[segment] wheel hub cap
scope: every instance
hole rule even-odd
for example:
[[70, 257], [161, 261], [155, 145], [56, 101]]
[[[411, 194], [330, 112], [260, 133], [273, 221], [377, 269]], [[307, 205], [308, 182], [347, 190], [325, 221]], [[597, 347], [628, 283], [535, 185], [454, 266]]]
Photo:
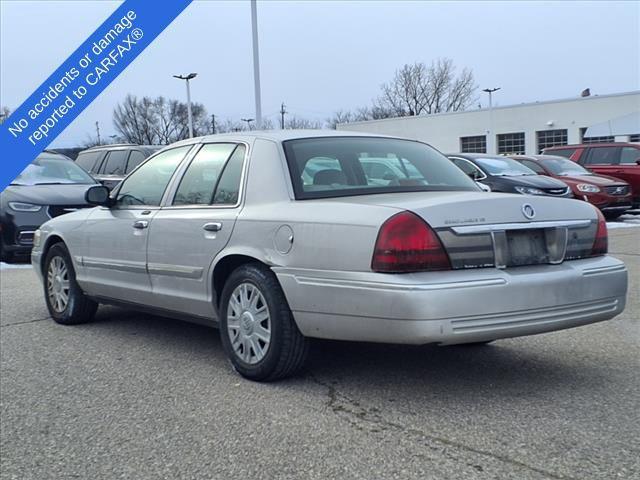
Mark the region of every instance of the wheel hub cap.
[[56, 256], [50, 261], [47, 272], [47, 280], [46, 284], [49, 303], [55, 312], [60, 313], [64, 312], [69, 301], [69, 290], [70, 286], [68, 269], [65, 261], [62, 257]]
[[265, 299], [258, 287], [250, 283], [244, 283], [236, 287], [232, 293], [227, 310], [227, 334], [232, 346], [235, 355], [244, 362], [251, 364], [257, 363], [264, 358], [268, 351], [271, 338], [271, 327], [269, 310]]

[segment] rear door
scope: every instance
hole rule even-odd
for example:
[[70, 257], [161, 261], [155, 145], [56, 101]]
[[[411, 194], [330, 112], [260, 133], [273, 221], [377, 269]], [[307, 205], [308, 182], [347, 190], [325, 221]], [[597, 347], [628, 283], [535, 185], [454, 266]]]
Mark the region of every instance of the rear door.
[[640, 148], [633, 146], [622, 146], [620, 154], [620, 162], [617, 167], [616, 172], [613, 176], [626, 181], [631, 185], [633, 201], [636, 206], [640, 201], [640, 164], [637, 163], [640, 159]]
[[153, 294], [153, 306], [209, 318], [215, 318], [210, 270], [214, 258], [228, 243], [241, 207], [241, 187], [247, 147], [243, 144], [231, 143], [212, 143], [202, 145], [177, 175], [166, 202], [151, 223], [147, 253], [148, 268]]
[[98, 208], [93, 211], [85, 224], [83, 235], [86, 243], [81, 260], [87, 280], [86, 290], [91, 294], [139, 304], [151, 304], [151, 284], [147, 269], [147, 246], [149, 226], [158, 212], [167, 187], [176, 170], [192, 146], [186, 146], [167, 150], [157, 155], [126, 179], [116, 193], [116, 204], [110, 208]]

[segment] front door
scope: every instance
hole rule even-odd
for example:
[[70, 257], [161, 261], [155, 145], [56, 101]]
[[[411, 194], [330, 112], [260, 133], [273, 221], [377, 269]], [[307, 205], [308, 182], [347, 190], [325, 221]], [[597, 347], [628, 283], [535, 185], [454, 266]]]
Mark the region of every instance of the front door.
[[149, 227], [158, 213], [166, 188], [178, 166], [192, 146], [186, 146], [164, 151], [152, 157], [124, 181], [115, 193], [115, 204], [110, 208], [94, 209], [85, 226], [85, 248], [80, 259], [84, 275], [83, 287], [90, 294], [133, 303], [148, 304], [152, 301], [151, 284], [147, 269], [147, 247]]
[[246, 150], [246, 146], [229, 143], [204, 144], [193, 158], [176, 187], [171, 198], [156, 215], [150, 226], [147, 262], [154, 298], [154, 306], [203, 317], [215, 318], [211, 274], [213, 258], [228, 244], [240, 209], [240, 188]]

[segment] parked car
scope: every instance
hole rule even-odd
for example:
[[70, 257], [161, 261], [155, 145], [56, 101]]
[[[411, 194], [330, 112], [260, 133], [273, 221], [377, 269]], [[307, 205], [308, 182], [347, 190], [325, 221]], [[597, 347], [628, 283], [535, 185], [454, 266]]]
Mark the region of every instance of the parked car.
[[138, 145], [132, 144], [114, 144], [93, 147], [83, 151], [78, 154], [76, 161], [79, 165], [87, 171], [97, 180], [108, 188], [113, 189], [126, 175], [132, 171], [149, 156], [163, 147], [159, 146]]
[[450, 160], [472, 179], [489, 187], [492, 192], [515, 193], [530, 195], [544, 195], [567, 198], [573, 197], [571, 190], [565, 182], [548, 177], [539, 175], [533, 170], [510, 158], [501, 156], [485, 154], [457, 153], [447, 155]]
[[34, 233], [41, 224], [54, 217], [89, 206], [85, 199], [85, 191], [98, 183], [66, 156], [45, 150], [0, 194], [0, 256], [2, 261], [8, 261], [16, 257], [28, 257], [32, 247]]
[[[52, 219], [36, 232], [32, 263], [43, 282], [46, 303], [53, 320], [64, 325], [90, 321], [99, 303], [119, 304], [219, 326], [223, 347], [237, 372], [252, 380], [273, 380], [294, 374], [304, 363], [310, 337], [357, 341], [415, 344], [485, 343], [496, 339], [548, 332], [610, 319], [624, 310], [628, 276], [624, 263], [607, 255], [607, 229], [602, 213], [586, 202], [541, 196], [529, 196], [486, 193], [436, 150], [422, 142], [347, 132], [281, 130], [208, 136], [179, 142], [149, 158], [110, 193], [101, 185], [87, 191], [87, 200], [100, 206]], [[369, 179], [363, 166], [371, 156], [409, 162], [420, 175], [384, 185]]]
[[640, 143], [625, 143], [620, 142], [616, 143], [585, 144], [557, 146], [546, 148], [543, 153], [562, 156], [577, 162], [597, 174], [618, 178], [630, 184], [632, 192], [632, 200], [633, 208], [640, 208]]
[[631, 208], [631, 189], [628, 183], [616, 178], [594, 174], [575, 162], [564, 157], [549, 155], [534, 155], [530, 156], [520, 155], [510, 156], [540, 175], [546, 175], [561, 180], [570, 187], [575, 197], [583, 199], [599, 208], [608, 219], [615, 219]]

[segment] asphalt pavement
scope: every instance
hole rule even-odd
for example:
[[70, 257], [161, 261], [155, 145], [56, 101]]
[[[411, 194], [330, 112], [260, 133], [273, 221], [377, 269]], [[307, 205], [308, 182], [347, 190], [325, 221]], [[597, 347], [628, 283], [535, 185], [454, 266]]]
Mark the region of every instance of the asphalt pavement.
[[610, 231], [610, 252], [628, 264], [630, 287], [626, 312], [615, 320], [556, 333], [498, 341], [486, 347], [414, 347], [315, 341], [308, 368], [300, 377], [273, 384], [247, 382], [233, 372], [222, 351], [217, 330], [111, 307], [101, 307], [94, 323], [71, 327], [59, 326], [48, 318], [40, 286], [31, 268], [5, 268], [0, 271], [0, 479], [328, 479], [630, 479], [640, 479], [640, 228], [619, 228]]

